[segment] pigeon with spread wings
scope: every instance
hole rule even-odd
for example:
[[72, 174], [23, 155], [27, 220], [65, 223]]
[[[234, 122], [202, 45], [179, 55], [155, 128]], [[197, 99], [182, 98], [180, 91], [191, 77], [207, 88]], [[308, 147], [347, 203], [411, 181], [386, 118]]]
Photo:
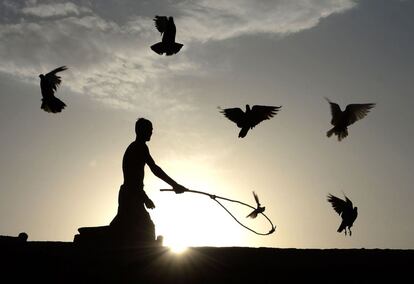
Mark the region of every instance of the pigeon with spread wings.
[[327, 137], [331, 137], [334, 133], [338, 138], [338, 142], [348, 136], [348, 129], [347, 127], [366, 116], [372, 107], [373, 108], [375, 105], [375, 103], [358, 104], [349, 104], [344, 111], [341, 110], [338, 104], [332, 102], [327, 98], [325, 98], [330, 105], [332, 118], [331, 123], [334, 127], [327, 132]]
[[256, 193], [253, 190], [253, 195], [256, 202], [257, 208], [251, 212], [251, 213], [246, 216], [246, 218], [250, 218], [249, 217], [253, 219], [257, 217], [257, 215], [264, 212], [265, 211], [265, 207], [264, 206], [262, 207], [259, 201], [259, 199]]
[[357, 207], [353, 207], [353, 204], [349, 198], [345, 196], [345, 200], [343, 200], [331, 194], [329, 194], [327, 198], [328, 202], [330, 202], [335, 211], [341, 216], [342, 220], [342, 221], [337, 231], [339, 233], [345, 230], [345, 235], [347, 235], [347, 230], [346, 230], [348, 227], [349, 234], [351, 237], [352, 233], [351, 228], [358, 215], [358, 211]]
[[222, 113], [230, 120], [237, 124], [238, 127], [241, 128], [238, 137], [241, 138], [245, 137], [250, 129], [254, 128], [257, 125], [264, 120], [272, 118], [280, 110], [281, 106], [270, 106], [254, 105], [250, 110], [250, 107], [247, 103], [246, 107], [246, 111], [244, 112], [239, 108], [229, 108], [223, 109], [219, 108], [221, 113]]
[[173, 17], [159, 16], [155, 16], [154, 20], [157, 30], [161, 33], [162, 37], [162, 41], [155, 44], [151, 46], [151, 49], [158, 54], [161, 55], [165, 53], [168, 56], [178, 53], [183, 46], [183, 44], [175, 42], [176, 31], [176, 27], [174, 23]]
[[60, 112], [65, 108], [66, 104], [59, 99], [55, 97], [55, 93], [57, 89], [61, 83], [61, 77], [56, 74], [62, 71], [68, 70], [66, 66], [61, 66], [44, 75], [45, 74], [39, 74], [40, 80], [40, 85], [42, 96], [42, 100], [41, 109], [47, 112], [52, 113], [56, 113]]

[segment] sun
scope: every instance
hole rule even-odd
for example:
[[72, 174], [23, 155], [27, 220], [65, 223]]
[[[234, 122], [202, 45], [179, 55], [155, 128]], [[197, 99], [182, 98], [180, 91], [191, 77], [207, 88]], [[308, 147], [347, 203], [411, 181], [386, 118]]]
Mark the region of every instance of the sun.
[[241, 242], [245, 235], [240, 235], [240, 229], [234, 221], [224, 210], [209, 199], [188, 193], [179, 196], [173, 195], [163, 203], [160, 198], [160, 205], [158, 210], [153, 212], [152, 216], [156, 225], [157, 234], [163, 236], [163, 245], [170, 248], [174, 252], [184, 252], [188, 247], [211, 246], [230, 246]]
[[188, 249], [188, 247], [182, 244], [183, 245], [179, 244], [177, 244], [169, 246], [170, 251], [176, 254], [181, 254], [187, 251]]
[[[194, 247], [212, 246], [216, 247], [240, 245], [245, 239], [247, 234], [240, 234], [241, 230], [232, 217], [220, 206], [212, 199], [205, 195], [190, 193], [175, 194], [174, 192], [168, 192], [152, 191], [153, 200], [156, 200], [156, 208], [149, 212], [153, 221], [156, 226], [156, 235], [163, 235], [163, 246], [170, 248], [172, 252], [183, 252], [189, 248]], [[210, 181], [197, 184], [197, 181], [204, 181], [209, 179], [199, 173], [208, 172], [206, 169], [194, 171], [190, 169], [183, 170], [197, 180], [187, 179], [183, 179], [182, 183], [190, 188], [209, 193], [219, 192], [218, 185], [214, 184]], [[237, 208], [237, 204], [222, 202], [228, 209], [237, 214], [233, 206]], [[152, 187], [159, 188], [168, 188], [161, 182], [155, 179]], [[247, 213], [243, 212], [241, 216], [245, 217]]]

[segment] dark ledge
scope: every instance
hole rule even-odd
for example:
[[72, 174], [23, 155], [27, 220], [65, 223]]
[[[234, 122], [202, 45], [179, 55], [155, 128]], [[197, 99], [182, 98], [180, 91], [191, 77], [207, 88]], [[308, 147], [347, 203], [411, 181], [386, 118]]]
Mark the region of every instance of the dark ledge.
[[19, 242], [17, 243], [0, 243], [0, 252], [2, 279], [9, 279], [7, 283], [150, 283], [261, 283], [358, 283], [389, 282], [396, 283], [397, 279], [407, 279], [408, 283], [412, 281], [414, 257], [414, 250], [376, 249], [290, 249], [234, 247], [192, 247], [182, 254], [174, 254], [164, 247], [142, 248], [85, 248], [69, 242]]

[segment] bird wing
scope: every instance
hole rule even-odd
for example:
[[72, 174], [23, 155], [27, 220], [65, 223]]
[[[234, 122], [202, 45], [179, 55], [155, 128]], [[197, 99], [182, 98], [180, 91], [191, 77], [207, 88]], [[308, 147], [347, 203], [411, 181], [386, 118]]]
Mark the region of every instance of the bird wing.
[[65, 66], [61, 66], [51, 71], [44, 76], [46, 84], [46, 87], [54, 91], [56, 91], [58, 86], [61, 84], [61, 77], [56, 75], [59, 72], [67, 70], [67, 67]]
[[325, 98], [328, 102], [330, 104], [331, 114], [333, 119], [336, 119], [342, 112], [338, 104], [331, 101], [327, 98], [325, 96]]
[[348, 211], [349, 209], [351, 213], [353, 209], [353, 204], [351, 200], [346, 196], [345, 195], [345, 200], [346, 208]]
[[224, 114], [228, 119], [232, 121], [238, 125], [243, 121], [245, 114], [240, 108], [229, 108], [225, 109], [221, 109], [220, 112]]
[[327, 198], [328, 202], [330, 202], [335, 211], [340, 215], [341, 215], [344, 210], [345, 209], [347, 205], [345, 201], [337, 197], [332, 195], [333, 194], [329, 194]]
[[248, 216], [247, 214], [246, 218], [253, 218], [253, 219], [257, 217], [258, 213], [257, 214], [257, 210], [252, 211]]
[[344, 111], [346, 115], [348, 121], [348, 125], [350, 125], [363, 118], [367, 115], [371, 108], [375, 107], [375, 103], [369, 103], [365, 104], [349, 104]]
[[258, 206], [260, 206], [260, 204], [259, 199], [257, 194], [253, 191], [254, 198]]
[[358, 213], [358, 212], [355, 207], [353, 210], [353, 222], [357, 219]]
[[281, 106], [270, 106], [254, 105], [251, 110], [250, 114], [250, 118], [251, 128], [255, 127], [257, 125], [264, 120], [269, 119], [275, 115], [276, 115], [279, 110], [280, 110]]
[[59, 72], [64, 71], [68, 69], [66, 66], [63, 66], [59, 67], [53, 70], [46, 74], [44, 75], [46, 76], [50, 75], [54, 75]]
[[156, 15], [154, 19], [153, 19], [155, 23], [155, 26], [160, 33], [163, 34], [166, 30], [168, 22], [168, 18], [165, 16], [160, 16]]

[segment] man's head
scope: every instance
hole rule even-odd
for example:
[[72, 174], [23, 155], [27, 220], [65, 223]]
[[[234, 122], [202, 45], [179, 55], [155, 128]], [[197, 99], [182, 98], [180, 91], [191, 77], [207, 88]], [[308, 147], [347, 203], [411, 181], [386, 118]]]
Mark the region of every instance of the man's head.
[[151, 138], [152, 133], [153, 129], [151, 121], [148, 120], [144, 118], [140, 118], [136, 121], [135, 128], [135, 132], [137, 136], [145, 142], [150, 140]]

